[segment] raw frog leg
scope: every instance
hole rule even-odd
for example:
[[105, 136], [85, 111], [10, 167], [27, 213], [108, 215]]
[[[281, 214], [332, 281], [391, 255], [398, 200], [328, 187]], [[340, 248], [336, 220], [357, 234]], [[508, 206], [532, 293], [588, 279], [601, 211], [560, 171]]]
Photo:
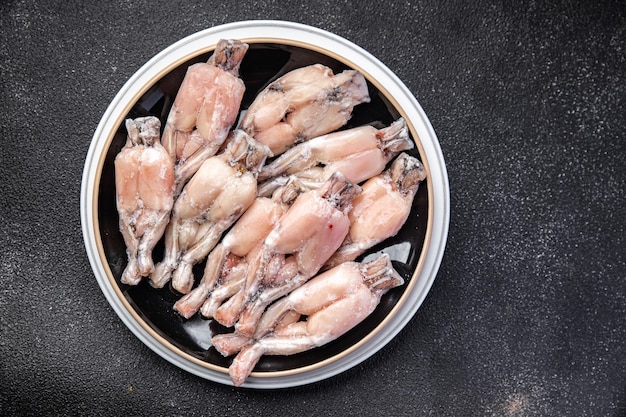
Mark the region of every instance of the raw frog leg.
[[[251, 334], [256, 324], [257, 315], [250, 315], [243, 324], [236, 320], [253, 304], [257, 305], [257, 297], [269, 286], [276, 292], [299, 285], [316, 274], [323, 265], [341, 244], [348, 232], [350, 203], [360, 191], [360, 187], [347, 180], [341, 173], [336, 173], [321, 187], [301, 194], [264, 240], [263, 246], [256, 256], [248, 260], [248, 267], [245, 286], [240, 292], [217, 310], [214, 317], [217, 321], [227, 326], [236, 325], [237, 331], [243, 334]], [[261, 312], [266, 305], [258, 305]]]
[[217, 246], [209, 254], [203, 276], [198, 286], [175, 303], [174, 309], [186, 318], [190, 318], [206, 303], [209, 296], [213, 297], [201, 315], [212, 318], [212, 312], [217, 309], [223, 300], [235, 294], [245, 281], [246, 257], [259, 247], [268, 234], [297, 197], [303, 190], [296, 180], [292, 180], [276, 191], [272, 198], [262, 197], [257, 197], [254, 202], [234, 225]]
[[[381, 173], [389, 161], [401, 152], [413, 148], [413, 143], [410, 137], [404, 119], [400, 118], [387, 127], [380, 129], [368, 125], [331, 133], [317, 137], [291, 148], [269, 164], [265, 165], [259, 174], [259, 180], [275, 181], [275, 178], [285, 174], [291, 174], [299, 176], [304, 180], [325, 181], [335, 172], [341, 172], [352, 182], [359, 183]], [[320, 165], [322, 169], [311, 169]], [[266, 188], [262, 183], [259, 188]]]
[[[388, 170], [369, 180], [363, 186], [363, 191], [352, 200], [348, 216], [350, 220], [350, 230], [341, 246], [326, 263], [322, 269], [326, 270], [343, 262], [354, 260], [366, 250], [387, 238], [396, 235], [406, 220], [410, 212], [414, 196], [420, 183], [425, 177], [425, 172], [421, 163], [415, 158], [403, 153], [393, 163]], [[297, 276], [284, 282], [279, 281], [263, 287], [253, 301], [248, 304], [236, 323], [237, 333], [248, 335], [253, 332], [260, 317], [267, 305], [301, 285], [301, 277]]]
[[351, 117], [353, 109], [356, 105], [370, 101], [366, 81], [360, 72], [353, 70], [346, 70], [338, 74], [334, 75], [331, 69], [320, 64], [316, 64], [293, 70], [274, 81], [261, 92], [247, 110], [241, 122], [241, 127], [257, 140], [269, 146], [275, 156], [280, 154], [295, 144], [335, 130], [344, 125]]
[[[302, 352], [325, 344], [344, 334], [370, 315], [379, 303], [382, 295], [391, 288], [401, 286], [404, 282], [400, 275], [394, 270], [388, 255], [384, 255], [368, 263], [347, 262], [317, 276], [270, 306], [263, 316], [259, 324], [259, 331], [262, 336], [248, 341], [234, 359], [228, 371], [235, 386], [243, 384], [262, 355], [289, 355]], [[212, 338], [213, 344], [219, 352], [227, 355], [232, 352], [230, 344], [241, 344], [246, 341], [239, 336], [217, 335]], [[294, 321], [291, 317], [286, 323], [281, 321], [285, 316], [294, 313], [307, 317], [305, 321]]]
[[162, 288], [171, 278], [173, 288], [183, 294], [189, 293], [194, 282], [192, 270], [193, 265], [205, 258], [218, 242], [223, 232], [233, 224], [248, 208], [256, 199], [257, 183], [256, 176], [265, 159], [272, 154], [267, 147], [257, 142], [241, 130], [235, 130], [224, 152], [205, 161], [184, 188], [174, 205], [171, 220], [165, 232], [165, 255], [163, 261], [156, 266], [155, 271], [150, 277], [152, 286]]
[[162, 236], [168, 222], [174, 199], [174, 165], [159, 141], [160, 122], [158, 118], [150, 116], [141, 118], [126, 120], [126, 128], [128, 133], [127, 142], [115, 159], [116, 202], [119, 215], [119, 225], [127, 248], [128, 264], [121, 277], [122, 284], [137, 285], [144, 276], [148, 276], [154, 269], [152, 254], [153, 248]]
[[237, 40], [223, 40], [219, 41], [214, 52], [207, 62], [194, 64], [189, 67], [177, 94], [171, 109], [163, 132], [162, 143], [176, 164], [176, 196], [180, 193], [185, 183], [198, 169], [203, 162], [217, 152], [226, 138], [238, 115], [245, 88], [243, 81], [239, 76], [239, 68], [249, 46]]
[[410, 213], [414, 197], [420, 184], [426, 177], [426, 173], [421, 162], [408, 154], [402, 153], [394, 160], [389, 169], [381, 174], [370, 179], [362, 185], [362, 193], [353, 200], [353, 207], [349, 215], [351, 227], [348, 235], [341, 246], [324, 266], [325, 270], [341, 263], [354, 260], [368, 249], [388, 238], [396, 235], [407, 219]]

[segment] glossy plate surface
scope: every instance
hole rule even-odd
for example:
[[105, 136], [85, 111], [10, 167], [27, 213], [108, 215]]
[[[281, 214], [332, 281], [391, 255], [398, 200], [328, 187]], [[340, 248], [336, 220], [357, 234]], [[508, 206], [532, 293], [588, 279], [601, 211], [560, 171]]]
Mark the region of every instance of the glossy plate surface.
[[[134, 288], [121, 284], [119, 279], [126, 264], [125, 246], [119, 230], [115, 204], [114, 159], [126, 141], [124, 119], [150, 115], [160, 117], [163, 126], [188, 65], [207, 60], [220, 38], [239, 39], [251, 45], [240, 68], [240, 75], [247, 86], [241, 109], [246, 109], [259, 91], [269, 82], [292, 69], [316, 63], [327, 65], [336, 72], [349, 68], [359, 69], [368, 81], [371, 103], [358, 105], [345, 129], [376, 121], [387, 125], [399, 117], [406, 118], [416, 147], [410, 152], [424, 163], [428, 176], [416, 195], [410, 217], [398, 235], [371, 249], [362, 258], [371, 259], [383, 251], [390, 255], [396, 268], [405, 278], [405, 285], [387, 293], [374, 313], [348, 333], [325, 346], [292, 356], [267, 356], [262, 358], [244, 386], [269, 389], [302, 385], [330, 377], [361, 362], [379, 350], [400, 331], [413, 316], [425, 298], [434, 280], [444, 251], [449, 219], [449, 192], [444, 160], [435, 134], [425, 114], [411, 93], [391, 71], [367, 52], [346, 40], [330, 33], [303, 25], [279, 21], [250, 21], [228, 24], [199, 32], [178, 42], [157, 55], [136, 72], [116, 96], [103, 116], [93, 138], [86, 160], [82, 184], [81, 205], [82, 226], [87, 252], [97, 280], [107, 299], [121, 319], [137, 337], [158, 354], [175, 365], [194, 374], [220, 383], [231, 384], [227, 371], [232, 358], [223, 358], [210, 344], [211, 335], [229, 330], [212, 321], [196, 317], [186, 321], [171, 309], [178, 296], [167, 288], [155, 290], [145, 281]], [[161, 242], [154, 251], [155, 262], [162, 257], [163, 247]], [[203, 262], [194, 268], [198, 280], [201, 275]]]

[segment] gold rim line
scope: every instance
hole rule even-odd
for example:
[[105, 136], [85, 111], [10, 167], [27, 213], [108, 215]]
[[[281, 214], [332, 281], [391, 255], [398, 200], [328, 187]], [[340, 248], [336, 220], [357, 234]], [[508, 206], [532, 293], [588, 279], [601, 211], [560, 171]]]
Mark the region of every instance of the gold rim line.
[[[405, 303], [411, 291], [418, 281], [424, 266], [426, 253], [430, 247], [432, 235], [434, 207], [433, 188], [430, 166], [421, 140], [413, 123], [389, 91], [367, 72], [344, 57], [322, 47], [305, 42], [277, 37], [251, 37], [238, 39], [249, 44], [273, 43], [299, 47], [324, 54], [362, 73], [368, 81], [375, 86], [407, 123], [427, 174], [426, 181], [428, 196], [428, 220], [423, 244], [416, 267], [407, 286], [394, 306], [381, 322], [362, 339], [339, 353], [314, 364], [286, 370], [262, 372], [254, 371], [250, 377], [271, 378], [289, 376], [308, 372], [323, 367], [348, 355], [360, 348], [377, 334], [394, 318], [398, 311]], [[227, 374], [229, 369], [199, 359], [187, 353], [160, 334], [141, 317], [128, 301], [121, 290], [109, 266], [102, 242], [98, 212], [100, 184], [105, 159], [117, 129], [105, 132], [106, 137], [103, 147], [103, 151], [99, 156], [94, 177], [94, 189], [92, 201], [93, 230], [99, 257], [110, 284], [119, 300], [135, 321], [156, 341], [180, 357], [204, 368]], [[211, 43], [184, 56], [169, 64], [152, 77], [123, 107], [113, 125], [118, 128], [130, 110], [137, 102], [140, 97], [169, 72], [195, 57], [213, 51], [217, 43]]]

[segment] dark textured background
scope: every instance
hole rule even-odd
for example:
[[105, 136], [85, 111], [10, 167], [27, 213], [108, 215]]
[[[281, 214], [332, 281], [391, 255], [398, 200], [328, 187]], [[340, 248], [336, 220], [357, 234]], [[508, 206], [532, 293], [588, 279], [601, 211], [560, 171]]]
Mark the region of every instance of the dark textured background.
[[[626, 194], [626, 114], [626, 7], [623, 1], [517, 2], [405, 1], [182, 2], [162, 1], [41, 2], [4, 0], [0, 4], [0, 135], [2, 142], [0, 165], [0, 415], [252, 415], [626, 416]], [[94, 131], [109, 102], [129, 77], [153, 55], [181, 38], [216, 24], [249, 19], [280, 19], [301, 22], [337, 33], [370, 51], [399, 75], [424, 107], [438, 135], [447, 162], [451, 191], [451, 222], [447, 250], [433, 288], [416, 316], [390, 344], [366, 362], [330, 380], [299, 388], [271, 392], [236, 389], [200, 379], [174, 367], [143, 345], [123, 324], [105, 300], [87, 261], [80, 227], [79, 198], [84, 159]]]

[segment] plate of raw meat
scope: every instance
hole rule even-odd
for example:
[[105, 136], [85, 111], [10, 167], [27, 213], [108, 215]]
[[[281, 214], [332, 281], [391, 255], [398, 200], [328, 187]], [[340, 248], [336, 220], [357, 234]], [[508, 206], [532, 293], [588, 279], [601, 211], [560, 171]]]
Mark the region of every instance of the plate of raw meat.
[[169, 362], [193, 374], [220, 383], [263, 389], [290, 387], [326, 379], [355, 366], [383, 348], [412, 319], [433, 285], [445, 247], [449, 218], [449, 191], [445, 164], [435, 132], [419, 103], [398, 77], [375, 57], [351, 42], [324, 30], [284, 21], [250, 21], [232, 23], [204, 30], [177, 42], [151, 59], [130, 78], [113, 100], [96, 128], [85, 164], [81, 198], [81, 217], [86, 248], [94, 274], [105, 296], [125, 325], [145, 344]]

